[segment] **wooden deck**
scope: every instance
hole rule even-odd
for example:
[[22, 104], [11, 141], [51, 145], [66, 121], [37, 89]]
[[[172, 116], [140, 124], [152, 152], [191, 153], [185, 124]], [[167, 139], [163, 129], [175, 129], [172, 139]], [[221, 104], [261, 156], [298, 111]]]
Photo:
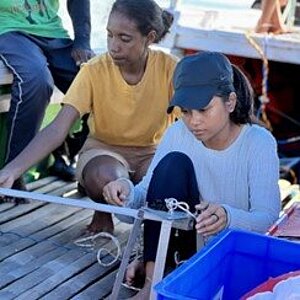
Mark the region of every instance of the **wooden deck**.
[[[11, 203], [0, 203], [0, 299], [54, 299], [105, 299], [110, 295], [118, 268], [119, 262], [107, 267], [102, 266], [97, 262], [96, 251], [74, 245], [74, 241], [82, 236], [86, 226], [91, 220], [93, 211], [85, 209], [35, 201], [28, 204], [15, 205]], [[76, 198], [80, 197], [76, 191], [76, 184], [63, 182], [54, 177], [47, 178], [28, 184], [29, 190], [53, 195]], [[131, 226], [120, 222], [115, 219], [115, 235], [123, 247], [126, 243]], [[112, 243], [108, 239], [100, 238], [98, 247], [113, 248]], [[133, 293], [123, 288], [120, 298], [126, 298]], [[108, 254], [102, 261], [109, 262], [111, 258]]]
[[[86, 225], [90, 223], [93, 211], [77, 207], [36, 201], [32, 201], [28, 204], [16, 205], [12, 203], [0, 203], [0, 299], [6, 300], [13, 299], [37, 299], [58, 300], [73, 299], [81, 300], [100, 299], [108, 299], [112, 290], [120, 261], [108, 267], [101, 266], [98, 262], [96, 256], [97, 251], [101, 246], [109, 250], [116, 250], [115, 245], [105, 238], [100, 238], [96, 250], [91, 250], [75, 245], [74, 241], [83, 236]], [[90, 200], [86, 198], [81, 198], [76, 189], [76, 183], [67, 183], [54, 177], [48, 177], [27, 185], [28, 189], [35, 192], [61, 196], [66, 198]], [[287, 202], [292, 203], [292, 195], [295, 201], [299, 201], [299, 186], [286, 185], [281, 187], [283, 207], [287, 207]], [[132, 226], [115, 220], [115, 235], [124, 249]], [[118, 299], [126, 299], [135, 292], [122, 287]], [[113, 258], [107, 254], [102, 260], [107, 263]]]

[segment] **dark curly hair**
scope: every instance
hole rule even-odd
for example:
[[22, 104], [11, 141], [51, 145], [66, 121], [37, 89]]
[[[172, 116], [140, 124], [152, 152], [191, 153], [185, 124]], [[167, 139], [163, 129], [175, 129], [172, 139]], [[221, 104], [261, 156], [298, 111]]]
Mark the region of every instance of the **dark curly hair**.
[[136, 23], [138, 29], [143, 36], [147, 36], [153, 29], [156, 33], [156, 40], [153, 42], [157, 43], [161, 41], [169, 31], [169, 29], [173, 22], [173, 15], [169, 12], [160, 8], [155, 1], [151, 0], [116, 0], [113, 5], [111, 10], [111, 14], [117, 12], [125, 16]]

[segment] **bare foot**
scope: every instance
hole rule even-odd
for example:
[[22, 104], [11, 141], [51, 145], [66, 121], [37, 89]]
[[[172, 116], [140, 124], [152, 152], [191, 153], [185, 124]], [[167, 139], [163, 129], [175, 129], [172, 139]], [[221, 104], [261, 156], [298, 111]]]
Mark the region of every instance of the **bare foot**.
[[146, 280], [144, 286], [137, 294], [127, 300], [149, 300], [150, 296], [151, 288], [152, 283], [151, 280]]
[[143, 287], [145, 280], [145, 269], [144, 262], [136, 258], [128, 265], [125, 276], [125, 283], [129, 286], [133, 286], [137, 288], [139, 288]]
[[256, 34], [257, 33], [261, 33], [276, 34], [274, 35], [281, 34], [290, 33], [293, 31], [289, 30], [286, 26], [278, 26], [278, 27], [274, 25], [270, 24], [264, 24], [260, 25], [258, 24], [255, 29]]
[[95, 212], [91, 222], [87, 227], [87, 231], [90, 233], [107, 232], [112, 234], [114, 230], [114, 226], [112, 218], [112, 214], [108, 213], [96, 211]]

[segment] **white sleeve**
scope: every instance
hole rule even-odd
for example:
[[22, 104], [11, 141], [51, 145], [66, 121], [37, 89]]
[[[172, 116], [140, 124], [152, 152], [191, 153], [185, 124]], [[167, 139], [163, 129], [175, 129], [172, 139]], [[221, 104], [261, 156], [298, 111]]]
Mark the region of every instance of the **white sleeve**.
[[157, 149], [150, 165], [145, 176], [143, 178], [140, 183], [133, 187], [132, 188], [125, 205], [128, 207], [137, 209], [145, 205], [146, 198], [151, 178], [152, 178], [153, 171], [161, 159], [168, 154], [172, 150], [172, 146], [174, 139], [173, 134], [174, 130], [171, 131], [172, 125], [165, 133]]
[[252, 154], [246, 162], [240, 162], [249, 164], [248, 170], [249, 202], [249, 211], [245, 211], [228, 205], [223, 205], [228, 214], [228, 224], [230, 228], [241, 228], [258, 232], [266, 232], [267, 230], [278, 218], [280, 210], [280, 196], [278, 183], [279, 175], [279, 159], [277, 153], [277, 147], [275, 139], [272, 136], [268, 135], [269, 138], [263, 139], [258, 144], [256, 141]]

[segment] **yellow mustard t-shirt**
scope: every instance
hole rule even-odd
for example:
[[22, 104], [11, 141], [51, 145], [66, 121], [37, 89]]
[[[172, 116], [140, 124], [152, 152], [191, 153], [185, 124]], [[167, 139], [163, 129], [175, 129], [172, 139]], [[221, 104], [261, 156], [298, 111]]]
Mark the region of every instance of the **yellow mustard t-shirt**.
[[176, 118], [176, 109], [173, 114], [168, 115], [166, 111], [169, 103], [173, 94], [172, 76], [177, 60], [175, 57], [158, 50], [150, 50], [144, 76], [138, 84], [134, 85], [128, 85], [123, 78], [119, 69], [113, 62], [108, 53], [96, 57], [87, 63], [83, 65], [64, 98], [63, 102], [76, 108], [81, 114], [90, 113], [88, 122], [90, 130], [90, 136], [103, 142], [111, 145], [128, 146], [149, 146], [158, 144], [165, 130]]

